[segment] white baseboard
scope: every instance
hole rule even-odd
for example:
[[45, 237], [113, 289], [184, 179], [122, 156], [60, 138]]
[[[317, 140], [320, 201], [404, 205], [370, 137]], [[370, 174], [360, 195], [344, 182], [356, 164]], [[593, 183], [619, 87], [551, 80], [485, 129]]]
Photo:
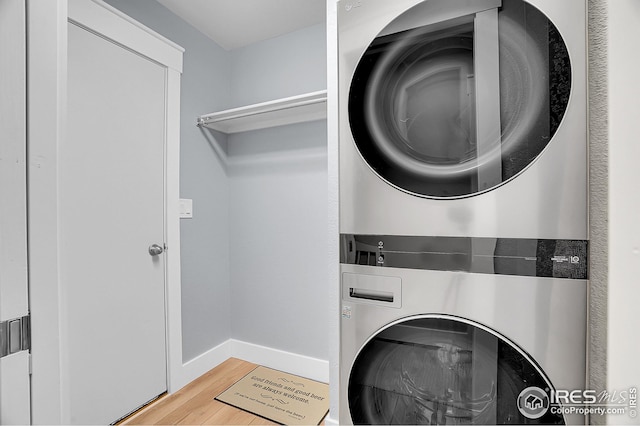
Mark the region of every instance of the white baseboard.
[[186, 385], [233, 356], [232, 351], [233, 347], [232, 340], [230, 339], [215, 347], [191, 360], [183, 364], [178, 374], [172, 375], [172, 380], [170, 384], [169, 393], [174, 393]]
[[284, 351], [237, 340], [231, 338], [232, 353], [234, 357], [250, 362], [304, 377], [321, 382], [328, 383], [329, 379], [329, 363], [328, 361]]
[[174, 393], [192, 381], [196, 379], [228, 359], [232, 357], [304, 377], [321, 382], [328, 383], [329, 379], [329, 365], [328, 361], [323, 360], [232, 339], [229, 339], [216, 347], [183, 364], [179, 372], [172, 372], [169, 389], [169, 393]]

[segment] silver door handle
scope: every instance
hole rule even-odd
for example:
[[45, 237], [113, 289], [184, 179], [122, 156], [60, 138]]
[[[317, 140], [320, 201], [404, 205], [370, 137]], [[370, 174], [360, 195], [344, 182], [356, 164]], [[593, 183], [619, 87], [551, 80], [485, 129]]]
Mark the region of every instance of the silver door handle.
[[150, 245], [148, 250], [150, 255], [152, 256], [156, 256], [162, 254], [164, 250], [161, 246], [157, 244]]

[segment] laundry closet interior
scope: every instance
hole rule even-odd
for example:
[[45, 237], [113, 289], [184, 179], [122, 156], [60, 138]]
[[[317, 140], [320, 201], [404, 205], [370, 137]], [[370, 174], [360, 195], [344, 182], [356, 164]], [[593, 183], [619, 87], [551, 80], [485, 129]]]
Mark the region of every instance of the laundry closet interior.
[[[181, 133], [180, 196], [193, 202], [192, 218], [181, 220], [181, 241], [183, 362], [188, 362], [230, 339], [327, 361], [328, 333], [326, 325], [329, 321], [327, 281], [327, 135], [324, 109], [326, 104], [326, 35], [323, 4], [316, 23], [245, 46], [225, 50], [156, 1], [127, 1], [109, 0], [110, 4], [185, 48], [181, 101]], [[249, 114], [240, 130], [225, 127], [225, 122], [207, 124], [206, 115], [244, 107], [267, 102], [302, 98], [312, 93], [312, 102], [320, 112], [298, 120], [295, 109], [284, 109], [284, 120], [292, 123], [261, 129], [260, 114]], [[196, 125], [203, 115], [205, 125]], [[224, 130], [211, 130], [206, 125]]]
[[[524, 387], [581, 389], [628, 385], [618, 367], [633, 358], [627, 347], [607, 338], [607, 328], [626, 323], [626, 311], [609, 308], [608, 255], [632, 234], [620, 230], [609, 243], [607, 176], [591, 172], [607, 162], [608, 138], [601, 143], [595, 130], [608, 129], [589, 108], [609, 108], [592, 87], [591, 62], [603, 61], [587, 44], [603, 23], [588, 15], [607, 3], [596, 0], [557, 3], [550, 0], [409, 0], [297, 1], [307, 17], [267, 7], [261, 20], [296, 24], [248, 42], [206, 34], [195, 27], [229, 0], [202, 0], [199, 14], [175, 0], [28, 0], [22, 11], [26, 23], [25, 158], [25, 247], [29, 247], [29, 275], [19, 293], [25, 301], [24, 324], [32, 336], [21, 352], [18, 423], [108, 423], [122, 418], [165, 392], [173, 393], [232, 357], [330, 384], [330, 408], [325, 424], [386, 423], [391, 412], [399, 423], [514, 422]], [[623, 265], [617, 303], [623, 306], [631, 281], [631, 260]], [[135, 289], [134, 263], [156, 274], [145, 290]], [[419, 395], [397, 410], [399, 388]], [[156, 383], [129, 402], [127, 392], [148, 381]], [[582, 423], [584, 417], [550, 417], [540, 421]], [[111, 95], [131, 102], [121, 108], [103, 101]], [[440, 383], [422, 376], [455, 370]], [[612, 211], [624, 219], [633, 211], [620, 204]], [[626, 193], [629, 187], [613, 182], [611, 192]], [[394, 345], [428, 348], [399, 352]], [[131, 376], [132, 389], [115, 390]], [[420, 365], [433, 358], [433, 372]], [[544, 400], [544, 392], [524, 396]]]

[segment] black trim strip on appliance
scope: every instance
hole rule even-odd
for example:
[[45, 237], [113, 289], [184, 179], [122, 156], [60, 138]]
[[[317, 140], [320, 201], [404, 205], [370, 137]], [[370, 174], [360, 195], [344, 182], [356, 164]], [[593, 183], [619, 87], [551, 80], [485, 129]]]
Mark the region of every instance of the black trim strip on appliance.
[[366, 235], [341, 234], [340, 262], [344, 264], [362, 265], [366, 266], [448, 271], [459, 271], [475, 273], [574, 279], [588, 279], [588, 241], [582, 240], [463, 237]]

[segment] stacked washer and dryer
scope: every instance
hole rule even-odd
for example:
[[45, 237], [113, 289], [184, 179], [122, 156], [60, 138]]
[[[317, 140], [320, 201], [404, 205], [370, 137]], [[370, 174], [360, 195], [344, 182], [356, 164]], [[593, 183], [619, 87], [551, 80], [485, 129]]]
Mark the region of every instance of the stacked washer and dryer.
[[338, 3], [339, 59], [341, 285], [340, 424], [584, 424], [584, 416], [565, 414], [553, 391], [585, 389], [588, 243], [586, 93], [586, 1], [582, 0], [343, 0]]

